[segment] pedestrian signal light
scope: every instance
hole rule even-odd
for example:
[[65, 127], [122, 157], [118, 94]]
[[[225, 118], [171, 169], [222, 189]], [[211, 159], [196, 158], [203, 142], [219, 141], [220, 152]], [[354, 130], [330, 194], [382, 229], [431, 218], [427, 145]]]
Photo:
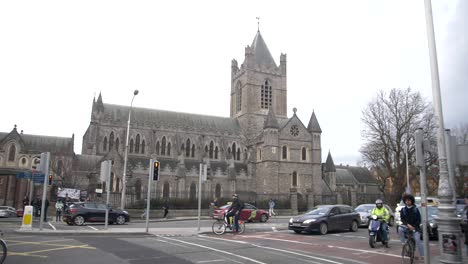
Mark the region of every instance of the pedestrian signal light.
[[51, 186], [52, 184], [53, 179], [53, 175], [49, 175], [48, 178], [48, 185]]
[[159, 171], [160, 163], [159, 161], [155, 161], [153, 164], [153, 179], [154, 181], [158, 181], [159, 179]]

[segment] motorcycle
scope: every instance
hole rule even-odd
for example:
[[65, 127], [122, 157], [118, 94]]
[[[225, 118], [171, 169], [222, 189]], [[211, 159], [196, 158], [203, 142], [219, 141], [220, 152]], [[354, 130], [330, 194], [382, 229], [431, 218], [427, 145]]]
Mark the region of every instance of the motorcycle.
[[381, 230], [381, 220], [380, 222], [377, 215], [372, 215], [368, 217], [369, 219], [369, 224], [368, 228], [369, 232], [369, 244], [371, 248], [375, 248], [377, 242], [382, 242], [383, 246], [384, 245], [389, 242], [383, 242], [382, 239], [382, 233], [380, 232], [389, 232], [388, 227], [388, 225], [386, 229], [387, 230]]

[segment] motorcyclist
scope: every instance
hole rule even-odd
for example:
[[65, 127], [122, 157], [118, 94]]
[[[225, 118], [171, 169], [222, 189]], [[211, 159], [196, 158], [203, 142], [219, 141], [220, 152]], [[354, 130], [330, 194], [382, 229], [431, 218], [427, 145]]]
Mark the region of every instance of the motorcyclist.
[[388, 227], [388, 223], [390, 219], [390, 214], [388, 210], [383, 206], [383, 202], [380, 198], [375, 201], [376, 206], [371, 213], [371, 215], [376, 215], [378, 219], [381, 223], [380, 232], [383, 244], [388, 248], [389, 247], [388, 242], [388, 232], [387, 234]]

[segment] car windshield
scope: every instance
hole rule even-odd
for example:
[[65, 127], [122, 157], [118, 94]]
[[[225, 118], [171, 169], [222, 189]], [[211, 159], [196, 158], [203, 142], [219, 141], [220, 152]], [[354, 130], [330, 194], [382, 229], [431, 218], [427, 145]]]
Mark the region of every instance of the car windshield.
[[305, 214], [308, 215], [323, 215], [327, 214], [330, 210], [330, 207], [318, 207], [314, 208]]
[[361, 205], [357, 207], [356, 206], [355, 211], [360, 212], [371, 212], [374, 208], [376, 206], [372, 205]]

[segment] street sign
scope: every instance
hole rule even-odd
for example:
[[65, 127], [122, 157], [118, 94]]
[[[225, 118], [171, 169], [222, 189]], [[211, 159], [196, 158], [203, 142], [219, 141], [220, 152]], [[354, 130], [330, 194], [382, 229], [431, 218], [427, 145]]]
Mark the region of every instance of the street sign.
[[31, 173], [30, 171], [26, 171], [22, 172], [18, 172], [16, 176], [17, 179], [31, 179], [32, 174]]
[[36, 183], [44, 183], [45, 175], [44, 173], [40, 173], [36, 172], [37, 173], [33, 173], [33, 182]]

